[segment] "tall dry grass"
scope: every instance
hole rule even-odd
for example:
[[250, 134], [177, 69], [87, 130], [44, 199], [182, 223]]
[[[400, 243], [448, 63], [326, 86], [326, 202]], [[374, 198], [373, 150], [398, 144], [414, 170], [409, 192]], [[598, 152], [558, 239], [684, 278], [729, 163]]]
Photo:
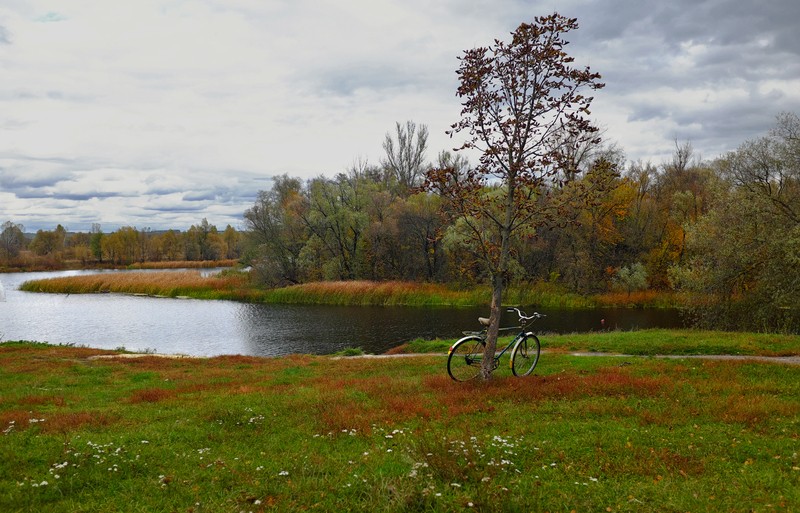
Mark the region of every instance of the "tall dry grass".
[[273, 290], [265, 293], [265, 299], [270, 302], [306, 304], [406, 306], [437, 306], [452, 305], [457, 306], [471, 304], [470, 292], [456, 291], [443, 285], [437, 284], [400, 281], [377, 282], [363, 281], [340, 281], [307, 283]]
[[598, 306], [613, 307], [629, 307], [670, 308], [691, 305], [699, 299], [686, 294], [666, 291], [647, 290], [624, 292], [609, 292], [595, 296], [596, 301]]
[[111, 273], [63, 277], [29, 281], [22, 284], [20, 290], [32, 292], [61, 293], [122, 293], [172, 297], [185, 295], [214, 297], [215, 294], [224, 296], [247, 285], [247, 277], [242, 275], [228, 275], [202, 276], [199, 271], [187, 271], [183, 272]]
[[[235, 271], [226, 271], [218, 275], [203, 277], [199, 271], [108, 273], [35, 280], [24, 283], [20, 289], [32, 292], [63, 293], [100, 293], [107, 292], [176, 297], [188, 296], [200, 299], [224, 299], [282, 304], [305, 304], [399, 306], [451, 306], [459, 307], [488, 305], [491, 301], [491, 291], [489, 286], [478, 286], [468, 289], [459, 289], [443, 284], [397, 281], [378, 282], [365, 280], [313, 282], [276, 289], [264, 290], [252, 284], [247, 273]], [[504, 292], [504, 304], [538, 308], [591, 308], [602, 306], [645, 307], [673, 307], [688, 303], [689, 298], [676, 294], [652, 291], [625, 293], [611, 293], [593, 296], [571, 293], [554, 284], [540, 282], [509, 287]]]

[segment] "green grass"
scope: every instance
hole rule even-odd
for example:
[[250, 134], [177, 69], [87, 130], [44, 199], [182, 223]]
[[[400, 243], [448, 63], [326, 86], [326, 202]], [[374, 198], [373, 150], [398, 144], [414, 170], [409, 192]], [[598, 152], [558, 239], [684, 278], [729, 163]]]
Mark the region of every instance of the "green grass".
[[[800, 354], [800, 335], [792, 335], [684, 330], [651, 329], [635, 331], [615, 331], [589, 334], [585, 333], [560, 335], [539, 334], [542, 349], [546, 351], [593, 352], [636, 355], [642, 356], [665, 355], [722, 355], [795, 356]], [[456, 339], [438, 340], [415, 339], [389, 352], [397, 354], [408, 353], [445, 353]], [[504, 347], [511, 338], [502, 337], [498, 343], [498, 347]]]
[[140, 358], [91, 359], [108, 351], [25, 343], [0, 343], [0, 510], [5, 512], [146, 511], [465, 511], [797, 511], [800, 504], [800, 367], [759, 363], [653, 359], [583, 358], [560, 353], [544, 354], [534, 376], [518, 380], [502, 367], [491, 382], [458, 384], [446, 377], [443, 355], [391, 359], [295, 356], [277, 359], [233, 356], [204, 359], [168, 359], [146, 354]]

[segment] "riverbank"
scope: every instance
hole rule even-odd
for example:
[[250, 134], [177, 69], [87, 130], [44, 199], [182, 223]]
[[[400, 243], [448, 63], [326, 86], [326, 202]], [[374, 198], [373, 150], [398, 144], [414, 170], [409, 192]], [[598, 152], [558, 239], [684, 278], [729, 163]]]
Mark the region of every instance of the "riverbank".
[[[797, 367], [747, 362], [597, 358], [547, 352], [531, 378], [514, 378], [502, 367], [490, 383], [455, 384], [446, 375], [443, 355], [388, 359], [312, 357], [260, 358], [255, 357], [94, 359], [117, 352], [27, 343], [0, 343], [0, 386], [4, 391], [0, 407], [0, 501], [4, 511], [287, 511], [309, 509], [328, 511], [464, 511], [626, 511], [793, 510], [800, 507], [800, 381]], [[601, 346], [592, 336], [584, 335], [585, 345]], [[698, 345], [711, 343], [703, 335], [693, 341]]]
[[[459, 289], [441, 284], [393, 281], [387, 282], [347, 281], [318, 282], [273, 289], [266, 289], [253, 285], [247, 273], [232, 270], [204, 277], [200, 272], [138, 273], [82, 275], [28, 281], [20, 287], [24, 291], [69, 294], [110, 292], [170, 297], [189, 297], [199, 299], [221, 299], [279, 304], [288, 304], [358, 306], [453, 306], [458, 307], [488, 305], [491, 299], [489, 287], [477, 287], [470, 289]], [[675, 308], [691, 302], [689, 297], [672, 293], [651, 291], [628, 294], [609, 294], [586, 296], [570, 293], [552, 284], [539, 283], [524, 287], [509, 287], [505, 295], [505, 304], [534, 305], [540, 308], [651, 307]]]

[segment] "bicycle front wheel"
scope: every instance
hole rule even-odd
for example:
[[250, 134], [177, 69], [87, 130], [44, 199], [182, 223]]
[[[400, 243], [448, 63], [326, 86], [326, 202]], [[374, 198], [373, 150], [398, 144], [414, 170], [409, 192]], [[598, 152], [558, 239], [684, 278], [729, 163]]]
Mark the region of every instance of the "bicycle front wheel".
[[540, 343], [538, 338], [531, 333], [528, 333], [516, 343], [512, 351], [511, 360], [511, 365], [512, 371], [515, 376], [526, 376], [532, 373], [538, 362], [540, 354]]
[[448, 373], [453, 380], [462, 382], [467, 381], [476, 377], [480, 374], [484, 351], [485, 343], [483, 339], [477, 336], [469, 336], [459, 340], [450, 348], [449, 353], [447, 367]]

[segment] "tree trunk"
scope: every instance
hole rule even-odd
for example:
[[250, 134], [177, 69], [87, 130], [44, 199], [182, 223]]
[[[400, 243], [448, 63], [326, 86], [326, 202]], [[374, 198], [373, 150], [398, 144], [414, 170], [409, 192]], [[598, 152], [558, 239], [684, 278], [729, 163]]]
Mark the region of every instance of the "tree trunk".
[[490, 323], [488, 330], [481, 371], [482, 379], [489, 380], [494, 369], [494, 357], [496, 350], [499, 331], [504, 283], [504, 279], [502, 273], [495, 273], [492, 278], [492, 297], [490, 309]]
[[490, 311], [490, 322], [487, 333], [486, 345], [482, 364], [481, 373], [484, 380], [489, 380], [494, 369], [494, 360], [497, 344], [502, 306], [502, 300], [507, 271], [507, 267], [510, 256], [510, 242], [515, 211], [514, 196], [516, 185], [516, 173], [509, 173], [509, 182], [505, 202], [505, 223], [499, 227], [500, 231], [500, 248], [496, 268], [491, 272], [492, 286], [492, 297]]

